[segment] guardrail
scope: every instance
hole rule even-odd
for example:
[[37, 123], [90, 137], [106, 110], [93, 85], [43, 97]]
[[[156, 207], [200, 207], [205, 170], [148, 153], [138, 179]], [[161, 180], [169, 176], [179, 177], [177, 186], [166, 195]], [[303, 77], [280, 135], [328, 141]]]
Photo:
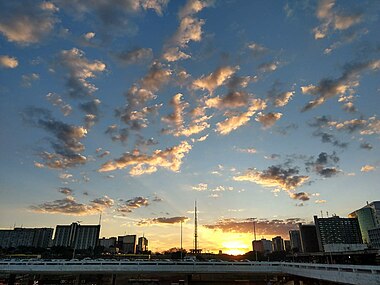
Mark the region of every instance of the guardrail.
[[229, 273], [272, 274], [285, 274], [348, 284], [362, 284], [371, 285], [380, 284], [380, 266], [337, 265], [325, 264], [299, 263], [271, 262], [225, 262], [221, 261], [210, 262], [188, 261], [132, 261], [86, 260], [76, 261], [70, 260], [66, 261], [62, 260], [50, 261], [0, 261], [0, 273], [18, 274], [33, 273], [56, 274], [74, 273], [83, 274], [94, 273], [111, 274], [134, 273], [168, 273], [199, 274], [206, 273], [210, 274]]

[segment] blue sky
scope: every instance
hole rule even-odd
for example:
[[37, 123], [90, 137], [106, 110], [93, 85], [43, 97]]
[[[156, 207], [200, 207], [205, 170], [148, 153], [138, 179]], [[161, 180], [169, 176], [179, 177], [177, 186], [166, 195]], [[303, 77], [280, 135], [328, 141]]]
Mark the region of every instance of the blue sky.
[[313, 215], [328, 212], [343, 216], [371, 201], [378, 200], [380, 128], [378, 109], [380, 101], [379, 71], [380, 67], [379, 16], [380, 6], [377, 1], [188, 1], [148, 0], [128, 1], [10, 1], [2, 3], [0, 9], [0, 95], [1, 145], [0, 184], [1, 204], [0, 227], [25, 226], [53, 226], [80, 220], [84, 223], [97, 223], [102, 212], [102, 236], [115, 236], [127, 233], [147, 236], [152, 250], [162, 250], [179, 245], [180, 221], [184, 222], [185, 248], [192, 248], [194, 200], [198, 201], [200, 229], [200, 246], [207, 251], [223, 250], [232, 253], [249, 251], [252, 238], [252, 221], [256, 220], [258, 235], [269, 238], [279, 234], [286, 238], [288, 230], [294, 228], [297, 222], [310, 222]]

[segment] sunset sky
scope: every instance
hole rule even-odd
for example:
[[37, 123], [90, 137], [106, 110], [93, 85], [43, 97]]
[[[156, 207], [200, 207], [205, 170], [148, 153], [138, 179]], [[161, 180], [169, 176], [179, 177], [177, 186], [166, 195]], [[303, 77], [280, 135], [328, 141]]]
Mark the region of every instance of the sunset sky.
[[83, 224], [97, 224], [102, 213], [101, 237], [129, 234], [145, 235], [149, 241], [149, 250], [160, 251], [180, 246], [180, 222], [183, 221], [184, 249], [193, 248], [194, 200], [198, 203], [199, 245], [204, 251], [235, 253], [251, 251], [254, 220], [258, 238], [281, 235], [288, 240], [288, 230], [294, 228], [298, 222], [312, 222], [312, 216], [329, 213], [344, 216], [370, 201], [379, 200], [380, 164], [380, 28], [380, 1], [250, 1], [236, 0], [214, 1], [125, 0], [29, 1], [0, 1], [0, 138], [1, 148], [0, 181], [0, 228], [8, 229], [14, 226], [47, 227], [79, 221]]

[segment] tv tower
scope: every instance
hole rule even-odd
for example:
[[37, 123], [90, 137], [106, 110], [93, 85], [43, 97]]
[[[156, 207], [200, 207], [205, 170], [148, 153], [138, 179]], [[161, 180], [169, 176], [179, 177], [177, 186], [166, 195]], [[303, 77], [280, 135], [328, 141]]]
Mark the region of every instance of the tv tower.
[[198, 240], [197, 227], [197, 203], [195, 200], [195, 211], [194, 213], [195, 217], [194, 222], [195, 220], [194, 233], [194, 252], [197, 253], [198, 253], [198, 242], [197, 238]]

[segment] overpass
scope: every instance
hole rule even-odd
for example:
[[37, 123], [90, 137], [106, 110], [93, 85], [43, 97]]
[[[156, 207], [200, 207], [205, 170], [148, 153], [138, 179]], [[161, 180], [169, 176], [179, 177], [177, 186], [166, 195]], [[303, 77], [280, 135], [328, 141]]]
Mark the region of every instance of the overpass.
[[72, 260], [67, 261], [63, 260], [44, 261], [40, 260], [0, 261], [0, 273], [13, 275], [22, 274], [77, 274], [78, 276], [84, 274], [109, 274], [114, 276], [118, 274], [181, 274], [185, 275], [200, 274], [245, 274], [253, 275], [257, 274], [278, 275], [288, 275], [346, 284], [360, 284], [371, 285], [380, 284], [380, 266], [342, 265], [303, 263], [269, 262], [228, 262], [220, 261], [214, 262], [180, 261], [167, 260], [161, 261], [150, 261], [146, 260], [142, 261], [92, 260], [84, 260], [80, 261]]

